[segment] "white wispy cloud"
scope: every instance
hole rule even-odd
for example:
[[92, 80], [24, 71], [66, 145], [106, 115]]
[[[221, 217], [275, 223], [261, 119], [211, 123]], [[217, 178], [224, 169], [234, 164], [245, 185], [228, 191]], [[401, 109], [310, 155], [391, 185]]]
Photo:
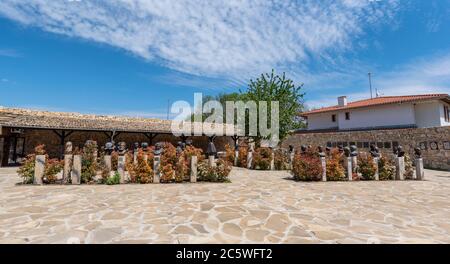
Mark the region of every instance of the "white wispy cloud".
[[[450, 94], [450, 51], [448, 51], [426, 57], [413, 60], [403, 65], [401, 65], [389, 71], [376, 73], [374, 76], [374, 89], [378, 90], [383, 96], [398, 95], [424, 94], [429, 93], [446, 93]], [[369, 91], [367, 82], [361, 86], [360, 91], [349, 94], [344, 94], [331, 91], [325, 95], [315, 100], [308, 101], [308, 106], [316, 108], [324, 106], [337, 105], [337, 97], [343, 95], [347, 95], [351, 101], [365, 99], [370, 97]]]
[[305, 0], [301, 1], [233, 0], [214, 1], [202, 0], [111, 0], [107, 1], [95, 0], [69, 1], [65, 0], [1, 0], [0, 5], [0, 14], [26, 25], [36, 26], [47, 31], [85, 39], [118, 47], [145, 59], [155, 61], [180, 72], [196, 75], [212, 77], [224, 77], [238, 83], [251, 76], [275, 68], [281, 70], [289, 69], [291, 73], [302, 77], [310, 75], [307, 65], [311, 60], [322, 61], [331, 67], [340, 52], [351, 51], [354, 46], [354, 39], [364, 34], [365, 27], [390, 22], [399, 8], [398, 0], [371, 1], [367, 0]]
[[[22, 57], [22, 54], [19, 52], [15, 50], [11, 49], [0, 49], [0, 57], [5, 57], [18, 58]], [[1, 5], [0, 3], [0, 7], [1, 9]], [[0, 12], [1, 14], [1, 10]]]

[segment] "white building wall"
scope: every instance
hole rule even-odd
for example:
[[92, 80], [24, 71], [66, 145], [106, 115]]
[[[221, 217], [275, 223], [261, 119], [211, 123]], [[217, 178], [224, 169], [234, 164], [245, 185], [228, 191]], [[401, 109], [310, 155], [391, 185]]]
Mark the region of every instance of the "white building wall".
[[[394, 105], [388, 105], [355, 109], [351, 109], [340, 112], [338, 116], [339, 124], [339, 129], [343, 130], [365, 128], [387, 127], [415, 125], [415, 114], [412, 104], [396, 104]], [[345, 113], [350, 112], [350, 120], [345, 120]]]
[[443, 106], [440, 102], [436, 101], [430, 102], [418, 103], [413, 107], [415, 108], [416, 122], [417, 127], [425, 128], [428, 127], [434, 127], [441, 126], [445, 120], [443, 113]]
[[338, 128], [338, 124], [337, 115], [336, 116], [336, 122], [332, 122], [332, 115], [338, 113], [330, 112], [326, 113], [316, 114], [308, 116], [308, 129], [310, 130], [329, 129], [334, 128]]

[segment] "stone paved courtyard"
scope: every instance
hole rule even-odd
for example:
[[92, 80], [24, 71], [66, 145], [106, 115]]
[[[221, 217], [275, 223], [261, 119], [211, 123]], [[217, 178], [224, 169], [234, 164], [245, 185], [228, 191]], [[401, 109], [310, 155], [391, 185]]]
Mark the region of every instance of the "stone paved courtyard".
[[207, 183], [172, 185], [64, 186], [24, 186], [16, 185], [20, 180], [13, 169], [2, 168], [0, 172], [0, 243], [7, 243], [450, 243], [450, 172], [426, 171], [427, 182], [380, 182], [302, 183], [290, 181], [288, 172], [258, 172], [234, 168], [231, 177], [233, 184], [213, 184]]

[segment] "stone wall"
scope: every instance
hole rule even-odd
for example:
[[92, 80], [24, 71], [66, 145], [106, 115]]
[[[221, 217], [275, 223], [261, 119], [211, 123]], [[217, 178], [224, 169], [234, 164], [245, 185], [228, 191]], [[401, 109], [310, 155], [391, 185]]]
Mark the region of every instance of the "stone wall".
[[292, 145], [298, 149], [301, 145], [326, 146], [334, 147], [340, 144], [345, 145], [356, 144], [361, 151], [368, 151], [371, 143], [377, 144], [382, 153], [392, 153], [392, 147], [397, 144], [403, 146], [405, 151], [412, 156], [414, 152], [414, 147], [421, 147], [423, 151], [424, 164], [426, 168], [448, 170], [450, 171], [450, 127], [437, 127], [433, 128], [420, 128], [402, 129], [384, 130], [362, 131], [352, 131], [317, 133], [300, 132], [290, 136], [283, 143], [283, 148]]
[[[61, 144], [60, 139], [53, 131], [47, 130], [40, 130], [26, 129], [24, 133], [19, 136], [21, 137], [25, 137], [25, 153], [28, 154], [33, 153], [35, 146], [42, 144], [46, 144], [46, 149], [51, 158], [60, 157], [61, 151]], [[71, 141], [74, 147], [82, 147], [87, 140], [96, 140], [99, 146], [104, 146], [106, 142], [110, 141], [110, 138], [102, 132], [75, 132], [66, 138], [66, 142]], [[120, 133], [115, 139], [116, 142], [126, 141], [128, 148], [132, 148], [135, 142], [149, 142], [149, 139], [141, 133]], [[181, 141], [181, 139], [172, 135], [162, 134], [153, 139], [153, 145], [157, 142], [170, 142], [176, 146], [177, 142]], [[224, 151], [226, 143], [232, 145], [235, 143], [228, 137], [217, 137], [215, 140], [215, 144], [218, 151]], [[206, 152], [208, 141], [208, 137], [202, 136], [204, 137], [190, 137], [193, 141], [194, 146], [201, 148]], [[7, 134], [6, 136], [11, 136]]]

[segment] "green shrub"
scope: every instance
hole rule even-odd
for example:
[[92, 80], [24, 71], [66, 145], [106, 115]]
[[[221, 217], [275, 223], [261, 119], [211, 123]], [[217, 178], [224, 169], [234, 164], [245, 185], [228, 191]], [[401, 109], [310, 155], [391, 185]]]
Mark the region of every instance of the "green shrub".
[[22, 182], [25, 184], [32, 184], [34, 180], [35, 162], [36, 156], [35, 154], [32, 154], [28, 155], [23, 163], [17, 172], [22, 178]]
[[119, 173], [116, 171], [113, 176], [111, 176], [107, 178], [105, 183], [108, 185], [115, 185], [120, 184], [120, 178], [121, 178]]

